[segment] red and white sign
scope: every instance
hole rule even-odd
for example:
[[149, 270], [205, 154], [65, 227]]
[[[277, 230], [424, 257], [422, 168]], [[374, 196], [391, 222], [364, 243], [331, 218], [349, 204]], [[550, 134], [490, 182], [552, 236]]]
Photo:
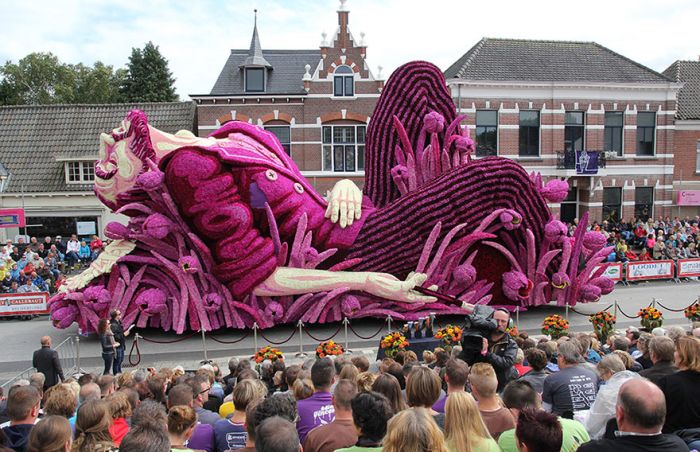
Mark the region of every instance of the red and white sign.
[[602, 267], [605, 269], [601, 276], [607, 277], [615, 282], [620, 282], [623, 278], [623, 266], [621, 262], [615, 263], [606, 263], [595, 266], [593, 273], [594, 273]]
[[674, 277], [674, 261], [670, 260], [662, 260], [660, 261], [628, 262], [626, 280], [628, 281], [660, 279], [670, 279]]
[[677, 275], [679, 278], [684, 277], [700, 277], [700, 259], [683, 259], [678, 261], [678, 271]]
[[700, 190], [679, 190], [677, 193], [677, 205], [682, 206], [700, 206]]
[[41, 293], [7, 294], [0, 294], [0, 316], [28, 315], [35, 314], [46, 314], [49, 312], [47, 307], [48, 297], [48, 293], [43, 292]]

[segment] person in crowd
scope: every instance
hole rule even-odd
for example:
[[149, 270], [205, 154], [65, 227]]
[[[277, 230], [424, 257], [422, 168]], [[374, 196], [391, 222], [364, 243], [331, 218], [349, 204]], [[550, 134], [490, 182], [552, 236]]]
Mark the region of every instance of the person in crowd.
[[33, 281], [29, 278], [25, 278], [24, 283], [17, 289], [17, 293], [33, 293], [40, 292], [39, 288], [33, 284]]
[[77, 417], [77, 410], [80, 406], [88, 401], [93, 400], [101, 400], [101, 391], [99, 385], [91, 381], [88, 381], [81, 386], [78, 398], [78, 404], [76, 410], [76, 412], [69, 420], [72, 428], [74, 428]]
[[97, 235], [93, 235], [89, 245], [90, 250], [91, 254], [91, 260], [95, 260], [99, 254], [100, 253], [102, 252], [104, 245], [102, 241]]
[[299, 420], [297, 426], [300, 441], [303, 443], [309, 431], [320, 425], [331, 423], [335, 417], [335, 411], [332, 402], [332, 395], [330, 391], [332, 386], [335, 382], [335, 367], [331, 358], [322, 358], [315, 361], [311, 368], [311, 378], [314, 389], [313, 395], [303, 400], [298, 400], [297, 405], [299, 416]]
[[333, 390], [333, 397], [332, 401], [335, 412], [335, 419], [331, 423], [319, 426], [311, 430], [307, 435], [303, 443], [304, 452], [332, 452], [337, 449], [349, 447], [356, 444], [358, 437], [353, 421], [351, 402], [353, 398], [357, 395], [357, 386], [352, 379], [340, 379]]
[[65, 417], [67, 420], [74, 416], [76, 412], [78, 404], [78, 399], [69, 385], [63, 384], [59, 384], [48, 389], [45, 394], [44, 411], [44, 415], [48, 416], [52, 415]]
[[391, 374], [384, 373], [377, 376], [372, 385], [371, 390], [383, 395], [388, 399], [394, 413], [397, 413], [407, 408], [406, 402], [401, 390], [398, 380]]
[[486, 363], [476, 363], [472, 368], [468, 378], [472, 388], [472, 393], [478, 402], [478, 409], [491, 436], [497, 440], [502, 432], [515, 427], [515, 421], [511, 413], [501, 405], [500, 400], [496, 392], [498, 382], [493, 367]]
[[636, 360], [638, 357], [642, 356], [642, 352], [638, 348], [638, 341], [641, 334], [638, 328], [632, 326], [627, 328], [626, 333], [626, 337], [628, 341], [628, 348], [627, 352]]
[[193, 407], [198, 416], [199, 422], [213, 426], [221, 419], [219, 415], [211, 411], [204, 408], [204, 405], [207, 401], [209, 396], [209, 392], [211, 388], [208, 378], [202, 375], [197, 375], [189, 381], [193, 394]]
[[[645, 247], [641, 249], [640, 253], [638, 256], [638, 261], [651, 261], [653, 260], [653, 256], [649, 253], [649, 249]], [[653, 248], [653, 244], [652, 247], [650, 248]]]
[[580, 446], [578, 452], [616, 452], [639, 451], [689, 451], [687, 444], [677, 436], [662, 433], [667, 411], [664, 395], [660, 388], [650, 381], [643, 379], [634, 379], [626, 382], [620, 387], [616, 408], [616, 419], [618, 428], [613, 438], [606, 438], [592, 441]]
[[133, 426], [122, 442], [119, 448], [119, 452], [171, 452], [171, 446], [167, 428], [163, 428], [167, 425], [166, 421], [160, 422], [148, 421], [137, 426]]
[[[358, 387], [358, 392], [369, 392], [373, 390], [372, 387], [378, 376], [376, 374], [366, 371], [368, 372], [362, 372], [356, 377], [355, 381]], [[401, 393], [399, 388], [399, 394]]]
[[441, 385], [440, 379], [436, 372], [426, 367], [415, 366], [409, 375], [406, 390], [406, 396], [409, 407], [418, 408], [425, 408], [439, 427], [444, 430], [445, 414], [433, 410], [432, 407], [440, 397]]
[[222, 380], [224, 384], [224, 392], [225, 396], [231, 394], [235, 385], [237, 381], [238, 371], [238, 367], [241, 361], [236, 357], [231, 357], [228, 362], [229, 374], [225, 375]]
[[236, 385], [233, 392], [233, 402], [235, 409], [232, 417], [228, 419], [220, 419], [214, 425], [214, 433], [217, 450], [235, 450], [245, 447], [247, 436], [245, 425], [247, 406], [252, 403], [256, 404], [267, 396], [267, 389], [264, 384], [259, 380], [244, 380]]
[[615, 409], [620, 386], [630, 379], [635, 378], [640, 378], [637, 373], [626, 370], [625, 366], [619, 356], [611, 354], [604, 357], [597, 366], [597, 370], [600, 377], [604, 384], [601, 384], [595, 400], [591, 406], [585, 425], [587, 431], [592, 439], [599, 439], [604, 435], [606, 428], [607, 422], [615, 417]]
[[520, 411], [515, 431], [515, 435], [518, 445], [518, 449], [522, 452], [559, 452], [562, 446], [563, 438], [562, 426], [558, 421], [555, 415], [542, 411], [525, 409]]
[[518, 348], [516, 352], [516, 356], [514, 366], [516, 370], [519, 377], [530, 371], [531, 367], [523, 364], [525, 360], [525, 356], [522, 349]]
[[360, 372], [368, 372], [370, 366], [369, 361], [367, 357], [363, 355], [359, 356], [353, 356], [351, 359], [352, 364], [356, 366]]
[[119, 446], [129, 430], [129, 426], [127, 422], [127, 418], [130, 418], [132, 414], [131, 404], [126, 393], [122, 391], [118, 391], [109, 395], [105, 400], [108, 404], [109, 409], [112, 420], [112, 424], [109, 428], [109, 432], [113, 442], [117, 446]]
[[544, 380], [542, 398], [545, 410], [567, 418], [573, 418], [573, 412], [589, 409], [595, 399], [599, 379], [595, 372], [581, 365], [582, 358], [580, 352], [580, 348], [577, 340], [573, 339], [559, 344], [557, 362], [560, 371], [549, 376]]
[[258, 427], [256, 431], [256, 451], [261, 452], [299, 452], [302, 450], [298, 433], [293, 423], [279, 416], [274, 416], [262, 422]]
[[179, 405], [173, 407], [169, 410], [167, 423], [172, 452], [192, 452], [194, 451], [185, 445], [192, 435], [197, 423], [197, 416], [195, 412], [191, 407]]
[[439, 413], [444, 413], [447, 399], [452, 393], [465, 392], [465, 387], [468, 380], [469, 371], [469, 367], [465, 362], [460, 359], [450, 359], [447, 363], [445, 369], [445, 374], [444, 379], [447, 385], [447, 396], [441, 398], [433, 405], [432, 409]]
[[314, 393], [314, 387], [312, 382], [310, 378], [298, 378], [294, 383], [292, 390], [294, 398], [298, 401], [304, 400], [310, 398]]
[[40, 341], [42, 347], [33, 353], [32, 362], [32, 366], [36, 368], [38, 372], [44, 373], [45, 379], [43, 390], [45, 390], [64, 380], [64, 376], [59, 356], [57, 351], [52, 349], [52, 340], [50, 336], [43, 336]]
[[549, 374], [546, 370], [547, 362], [547, 355], [543, 350], [536, 348], [530, 348], [525, 353], [526, 358], [531, 370], [519, 378], [519, 381], [526, 381], [532, 385], [536, 389], [538, 393], [542, 393], [544, 381]]
[[678, 372], [659, 378], [657, 382], [665, 397], [668, 413], [663, 428], [664, 433], [669, 433], [682, 429], [700, 427], [700, 406], [698, 402], [700, 398], [700, 339], [690, 336], [682, 336], [676, 342], [675, 363], [679, 370]]
[[7, 415], [9, 418], [9, 425], [1, 429], [6, 439], [6, 445], [18, 452], [25, 452], [27, 449], [28, 439], [31, 431], [37, 421], [40, 411], [41, 396], [39, 391], [33, 386], [28, 385], [24, 386], [17, 386], [10, 389], [7, 401]]
[[125, 331], [121, 321], [122, 319], [122, 314], [119, 309], [115, 309], [110, 312], [110, 328], [113, 334], [114, 340], [120, 345], [114, 348], [114, 358], [112, 366], [112, 370], [114, 375], [122, 374], [122, 361], [123, 363], [126, 344], [126, 338], [130, 333], [130, 329]]
[[41, 422], [34, 426], [29, 435], [27, 447], [27, 452], [69, 452], [73, 443], [71, 425], [64, 416], [45, 416]]
[[447, 400], [445, 408], [446, 413], [445, 424], [445, 438], [448, 449], [452, 452], [470, 452], [474, 451], [495, 452], [500, 452], [499, 446], [491, 436], [483, 420], [473, 397], [464, 391], [452, 392]]
[[448, 452], [445, 442], [443, 433], [434, 420], [432, 415], [426, 408], [416, 407], [412, 407], [397, 414], [389, 421], [382, 451], [385, 452]]
[[104, 369], [103, 374], [105, 375], [110, 374], [115, 355], [115, 351], [121, 344], [114, 339], [114, 335], [109, 325], [109, 322], [105, 319], [100, 319], [98, 326], [98, 332], [100, 340], [102, 353], [102, 357], [104, 364]]
[[674, 361], [675, 347], [673, 340], [665, 336], [653, 336], [649, 342], [648, 346], [650, 359], [653, 365], [649, 368], [642, 370], [639, 374], [655, 383], [662, 377], [675, 373], [679, 370], [675, 365]]
[[382, 450], [382, 441], [386, 434], [388, 422], [395, 415], [387, 398], [376, 392], [371, 391], [357, 394], [351, 401], [351, 407], [353, 423], [357, 432], [357, 441], [354, 446], [346, 448], [337, 449], [336, 452], [378, 452]]
[[115, 380], [113, 376], [109, 374], [105, 374], [98, 377], [96, 381], [100, 389], [102, 400], [108, 396], [113, 393], [116, 389], [115, 384]]
[[[515, 419], [519, 419], [519, 415], [522, 410], [526, 409], [537, 411], [542, 411], [540, 396], [528, 382], [519, 380], [509, 383], [503, 391], [503, 403], [510, 411]], [[590, 440], [589, 436], [585, 428], [580, 422], [570, 419], [558, 417], [558, 420], [562, 428], [562, 451], [574, 451], [582, 444]], [[514, 452], [518, 451], [518, 447], [515, 434], [515, 429], [511, 429], [503, 432], [498, 439], [498, 444], [503, 452]]]
[[77, 239], [77, 235], [72, 234], [70, 239], [66, 245], [65, 259], [68, 264], [72, 270], [80, 260], [80, 243]]
[[112, 440], [109, 430], [112, 423], [112, 419], [107, 402], [101, 400], [99, 401], [89, 401], [81, 405], [78, 410], [75, 428], [75, 439], [72, 445], [71, 452], [115, 452], [118, 450]]
[[[217, 450], [214, 435], [214, 429], [211, 425], [198, 422], [189, 440], [188, 446], [194, 449], [209, 452], [213, 452]], [[169, 410], [176, 406], [182, 406], [193, 407], [194, 401], [193, 392], [191, 386], [186, 384], [178, 384], [171, 389], [168, 394], [167, 406]]]
[[637, 346], [640, 353], [636, 360], [642, 367], [644, 369], [650, 368], [653, 364], [650, 357], [649, 342], [653, 336], [647, 332], [640, 332], [639, 338], [637, 342]]

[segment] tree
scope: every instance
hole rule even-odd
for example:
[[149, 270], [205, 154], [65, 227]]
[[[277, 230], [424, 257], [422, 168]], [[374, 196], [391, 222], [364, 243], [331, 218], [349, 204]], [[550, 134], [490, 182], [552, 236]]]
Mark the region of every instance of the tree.
[[127, 73], [121, 88], [121, 92], [126, 102], [166, 102], [177, 101], [178, 97], [173, 86], [175, 81], [168, 67], [168, 62], [161, 54], [157, 46], [149, 41], [143, 49], [132, 48], [132, 52], [127, 65]]
[[113, 70], [112, 66], [107, 66], [98, 61], [92, 68], [79, 64], [72, 67], [74, 74], [74, 91], [71, 103], [82, 103], [86, 104], [95, 103], [118, 103], [122, 101], [122, 96], [120, 92], [120, 88], [124, 81], [126, 74], [126, 69]]

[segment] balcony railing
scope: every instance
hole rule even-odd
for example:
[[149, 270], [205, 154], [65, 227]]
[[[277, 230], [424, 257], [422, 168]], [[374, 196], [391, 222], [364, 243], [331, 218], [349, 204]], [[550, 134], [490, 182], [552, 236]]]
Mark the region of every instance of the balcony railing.
[[577, 151], [569, 151], [557, 152], [557, 169], [567, 169], [576, 170], [577, 174], [596, 174], [598, 169], [606, 167], [606, 155], [605, 151], [590, 150], [580, 151], [579, 152], [577, 157]]

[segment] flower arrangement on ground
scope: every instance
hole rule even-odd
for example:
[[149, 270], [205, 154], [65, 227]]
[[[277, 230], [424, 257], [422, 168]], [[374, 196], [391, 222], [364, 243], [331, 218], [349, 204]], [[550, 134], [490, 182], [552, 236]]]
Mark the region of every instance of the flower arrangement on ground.
[[641, 322], [641, 326], [649, 331], [655, 328], [662, 326], [663, 322], [663, 316], [661, 312], [657, 309], [653, 307], [646, 307], [640, 309], [638, 313]]
[[259, 364], [266, 360], [273, 362], [278, 361], [276, 360], [284, 361], [284, 357], [282, 353], [279, 349], [269, 346], [265, 346], [258, 350], [252, 358], [255, 362]]
[[514, 325], [511, 327], [506, 328], [506, 333], [507, 333], [514, 339], [518, 337], [520, 333], [516, 325]]
[[692, 322], [696, 321], [700, 321], [700, 305], [696, 302], [684, 309], [684, 314], [686, 318]]
[[559, 315], [555, 314], [544, 318], [542, 325], [542, 334], [549, 335], [553, 339], [557, 339], [568, 334], [569, 326], [569, 321]]
[[391, 358], [395, 357], [396, 353], [401, 350], [405, 349], [409, 344], [409, 343], [404, 335], [398, 332], [393, 332], [383, 337], [380, 343], [380, 348], [385, 350], [385, 356]]
[[605, 343], [613, 330], [616, 323], [616, 317], [607, 311], [599, 311], [589, 317], [589, 321], [592, 323], [594, 331], [597, 337], [601, 342]]
[[323, 358], [327, 356], [335, 356], [343, 354], [345, 350], [342, 345], [332, 340], [328, 340], [320, 343], [316, 349], [316, 354], [317, 358]]
[[441, 340], [446, 351], [450, 351], [455, 345], [459, 345], [461, 341], [463, 333], [462, 329], [458, 326], [448, 325], [438, 330], [434, 337]]

